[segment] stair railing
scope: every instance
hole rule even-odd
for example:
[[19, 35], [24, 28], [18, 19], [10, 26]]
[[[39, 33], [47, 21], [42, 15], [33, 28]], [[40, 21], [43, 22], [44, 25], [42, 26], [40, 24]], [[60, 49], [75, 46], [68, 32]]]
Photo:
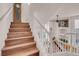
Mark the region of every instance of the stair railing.
[[50, 37], [51, 39], [50, 34], [42, 23], [38, 20], [41, 20], [39, 19], [35, 16], [34, 17], [35, 21], [37, 24], [38, 30], [37, 31], [38, 35], [38, 39], [41, 39], [38, 41], [42, 43], [40, 43], [41, 50], [40, 48], [41, 52], [43, 50], [44, 53], [42, 54], [51, 55], [52, 55], [53, 52], [52, 51], [50, 39]]
[[[62, 50], [61, 47], [59, 47], [58, 43], [54, 40], [53, 40], [52, 36], [51, 36], [49, 31], [45, 28], [44, 24], [43, 24], [39, 21], [40, 19], [34, 15], [33, 16], [33, 20], [32, 18], [33, 21], [31, 23], [31, 19], [29, 22], [32, 29], [33, 34], [35, 38], [35, 40], [37, 44], [37, 46], [40, 51], [40, 55], [53, 55], [54, 51], [53, 53], [53, 43], [55, 43], [58, 49], [61, 50]], [[57, 50], [56, 53], [58, 52]]]
[[[8, 8], [5, 12], [4, 10], [5, 13], [1, 16], [0, 21], [0, 52], [2, 49], [5, 45], [5, 39], [7, 38], [7, 34], [9, 30], [10, 24], [12, 20], [12, 14], [13, 10], [13, 6], [12, 3], [10, 7], [6, 7]], [[0, 55], [1, 55], [1, 54], [0, 53]]]
[[[75, 41], [74, 40], [78, 39], [77, 38], [77, 34], [75, 33], [67, 33], [64, 35], [68, 35], [72, 38], [69, 39], [71, 40], [69, 44], [68, 44], [61, 42], [63, 45], [63, 46], [66, 50], [67, 51], [72, 54], [77, 55], [79, 55], [79, 49]], [[76, 38], [74, 39], [73, 40], [73, 36], [76, 36]], [[75, 44], [72, 43], [74, 42]]]
[[[61, 53], [60, 52], [58, 52], [59, 55], [62, 55], [63, 54], [63, 55], [79, 55], [79, 49], [78, 46], [75, 45], [74, 44], [71, 44], [72, 43], [72, 40], [76, 40], [76, 39], [71, 39], [71, 43], [65, 43], [60, 41], [60, 40], [57, 40], [55, 39], [56, 42], [59, 44], [59, 47], [62, 47], [62, 50]], [[70, 34], [65, 34], [65, 35], [70, 35], [71, 38], [73, 37], [71, 35], [75, 35], [75, 33], [74, 34], [70, 33]], [[54, 54], [57, 55], [57, 53]], [[75, 41], [74, 41], [75, 42]], [[61, 53], [62, 53], [62, 54]], [[64, 53], [64, 54], [63, 53]]]
[[[38, 47], [41, 52], [41, 55], [46, 55], [44, 54], [48, 55], [52, 55], [60, 53], [64, 54], [62, 53], [64, 53], [68, 54], [66, 53], [72, 54], [73, 52], [73, 55], [78, 55], [76, 52], [78, 49], [74, 46], [64, 43], [63, 43], [60, 41], [56, 39], [52, 39], [55, 37], [51, 38], [53, 37], [51, 36], [49, 31], [45, 28], [44, 24], [43, 24], [39, 21], [40, 19], [38, 17], [34, 16], [33, 15], [34, 19], [33, 17], [34, 21], [33, 19], [34, 23], [32, 22], [34, 26], [34, 31], [36, 35], [35, 36], [39, 37], [37, 39], [39, 40], [36, 40], [38, 45], [40, 45]], [[54, 42], [57, 47], [56, 49], [52, 49], [54, 48], [54, 45], [53, 44]], [[60, 50], [56, 50], [57, 48]], [[55, 50], [55, 53], [54, 51]]]
[[[35, 40], [37, 44], [37, 48], [38, 47], [40, 51], [40, 55], [51, 55], [58, 54], [63, 53], [61, 54], [65, 53], [68, 54], [66, 53], [72, 54], [73, 52], [73, 55], [79, 55], [77, 54], [78, 48], [72, 45], [68, 44], [62, 42], [56, 38], [53, 37], [52, 39], [52, 35], [51, 37], [50, 32], [46, 29], [44, 24], [41, 23], [39, 18], [33, 15], [32, 21], [33, 20], [31, 23], [31, 26], [33, 26], [32, 31], [35, 38], [36, 36]], [[58, 49], [58, 50], [52, 48], [54, 48], [53, 42], [54, 44], [55, 42], [55, 44]], [[53, 51], [55, 50], [55, 52]], [[30, 21], [29, 22], [30, 24]]]

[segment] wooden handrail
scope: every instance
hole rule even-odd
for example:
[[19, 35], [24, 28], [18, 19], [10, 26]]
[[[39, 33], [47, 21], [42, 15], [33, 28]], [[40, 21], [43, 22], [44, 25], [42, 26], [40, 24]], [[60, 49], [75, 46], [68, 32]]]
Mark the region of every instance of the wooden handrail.
[[58, 44], [56, 44], [58, 43], [54, 41], [54, 42], [59, 49], [59, 50], [63, 51], [62, 50]]
[[56, 41], [55, 37], [54, 36], [53, 41], [59, 49], [61, 52], [62, 50], [61, 48]]

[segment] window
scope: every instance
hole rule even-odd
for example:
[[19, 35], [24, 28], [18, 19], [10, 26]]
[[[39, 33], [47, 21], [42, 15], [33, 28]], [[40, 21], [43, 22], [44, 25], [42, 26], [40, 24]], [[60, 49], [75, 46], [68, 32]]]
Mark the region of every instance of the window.
[[75, 29], [79, 29], [79, 20], [75, 20]]

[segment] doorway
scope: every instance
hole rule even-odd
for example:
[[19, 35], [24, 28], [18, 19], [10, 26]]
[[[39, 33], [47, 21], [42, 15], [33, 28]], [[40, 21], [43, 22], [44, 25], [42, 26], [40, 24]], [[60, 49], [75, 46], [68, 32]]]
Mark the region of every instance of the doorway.
[[13, 8], [13, 22], [21, 22], [21, 3], [14, 3]]

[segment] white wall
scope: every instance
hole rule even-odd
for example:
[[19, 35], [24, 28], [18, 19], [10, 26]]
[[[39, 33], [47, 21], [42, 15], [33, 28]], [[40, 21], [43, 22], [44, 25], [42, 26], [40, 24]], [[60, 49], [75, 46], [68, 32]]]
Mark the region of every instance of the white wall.
[[[1, 4], [1, 6], [2, 10], [1, 8], [2, 12], [1, 10], [0, 13], [1, 17], [4, 13], [5, 14], [6, 11], [10, 8], [11, 8], [10, 11], [6, 14], [4, 18], [1, 19], [3, 20], [0, 20], [0, 53], [1, 51], [5, 44], [5, 39], [7, 39], [7, 34], [9, 30], [10, 24], [10, 23], [12, 20], [12, 14], [13, 10], [12, 12], [13, 9], [10, 7], [12, 7], [12, 4]], [[1, 55], [2, 54], [0, 54], [0, 55]]]
[[22, 3], [21, 12], [21, 18], [22, 22], [27, 22], [28, 21], [29, 11], [29, 7], [27, 3]]
[[29, 9], [33, 11], [33, 13], [34, 13], [40, 18], [39, 22], [40, 20], [43, 24], [47, 22], [48, 20], [56, 18], [56, 15], [59, 14], [59, 17], [67, 17], [77, 15], [79, 15], [79, 6], [78, 8], [79, 4], [77, 3], [44, 3], [46, 4], [40, 3], [38, 4], [32, 3], [30, 7], [32, 7]]

